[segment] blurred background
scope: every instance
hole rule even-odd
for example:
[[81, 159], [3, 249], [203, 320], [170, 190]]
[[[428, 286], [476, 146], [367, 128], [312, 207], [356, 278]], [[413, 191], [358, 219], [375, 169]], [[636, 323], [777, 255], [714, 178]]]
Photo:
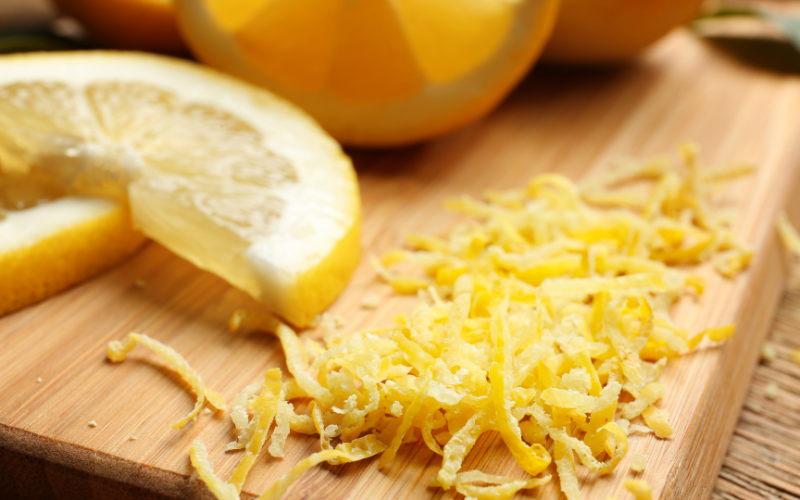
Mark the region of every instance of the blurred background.
[[[295, 42], [272, 41], [264, 34], [272, 31], [268, 22], [236, 2], [173, 0], [0, 0], [0, 53], [103, 48], [148, 51], [195, 59], [263, 86], [300, 105], [320, 122], [325, 129], [344, 145], [379, 147], [411, 144], [434, 138], [467, 125], [494, 109], [533, 65], [605, 66], [635, 63], [642, 53], [678, 26], [688, 26], [692, 32], [729, 55], [773, 71], [800, 73], [800, 1], [794, 0], [657, 0], [561, 0], [526, 0], [517, 4], [512, 23], [494, 42], [490, 28], [476, 37], [466, 31], [458, 33], [454, 25], [480, 21], [484, 25], [499, 17], [481, 13], [443, 27], [446, 36], [410, 44], [423, 73], [415, 90], [416, 67], [401, 74], [398, 61], [372, 67], [366, 54], [355, 54], [345, 83], [338, 88], [323, 88], [323, 99], [313, 75], [315, 61], [324, 66], [324, 56], [302, 52], [327, 46], [321, 34], [313, 47], [291, 47], [287, 55], [279, 52]], [[521, 45], [525, 60], [501, 67], [496, 62], [519, 48], [509, 41], [519, 24], [530, 27]], [[435, 86], [439, 95], [430, 100], [423, 90]], [[454, 39], [453, 48], [439, 47], [447, 39]], [[303, 21], [310, 26], [314, 21], [305, 11]], [[291, 20], [280, 18], [281, 25], [291, 26]], [[288, 27], [281, 36], [292, 37]], [[557, 17], [546, 12], [558, 9]], [[473, 36], [472, 49], [466, 43]]]

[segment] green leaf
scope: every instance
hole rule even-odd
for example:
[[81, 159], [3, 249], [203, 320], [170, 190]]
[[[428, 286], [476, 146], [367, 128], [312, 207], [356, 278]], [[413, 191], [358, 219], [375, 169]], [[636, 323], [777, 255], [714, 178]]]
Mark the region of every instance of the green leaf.
[[769, 11], [763, 10], [758, 14], [763, 18], [780, 29], [798, 51], [800, 51], [800, 17], [788, 16]]
[[0, 54], [6, 54], [18, 52], [48, 51], [71, 50], [82, 48], [77, 44], [58, 37], [44, 35], [11, 35], [0, 37]]
[[700, 21], [708, 19], [730, 17], [758, 17], [768, 22], [779, 29], [786, 37], [796, 50], [800, 51], [800, 17], [792, 16], [761, 8], [756, 9], [731, 5], [725, 5], [714, 11], [702, 14], [697, 20]]
[[723, 6], [718, 9], [713, 11], [702, 12], [694, 21], [700, 21], [708, 19], [731, 17], [759, 17], [759, 14], [756, 10], [749, 8], [733, 6]]

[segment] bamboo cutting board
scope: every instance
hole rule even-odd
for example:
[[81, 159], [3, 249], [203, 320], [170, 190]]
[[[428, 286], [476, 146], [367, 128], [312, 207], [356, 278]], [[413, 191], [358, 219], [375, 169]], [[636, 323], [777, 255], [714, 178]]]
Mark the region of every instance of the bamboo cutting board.
[[[764, 338], [782, 289], [785, 263], [774, 230], [775, 216], [791, 195], [800, 158], [800, 78], [765, 72], [742, 65], [685, 32], [677, 32], [637, 63], [626, 68], [599, 70], [536, 70], [495, 114], [468, 129], [428, 145], [378, 152], [352, 151], [361, 184], [364, 210], [363, 241], [366, 256], [397, 246], [408, 232], [439, 232], [456, 220], [439, 209], [445, 196], [521, 186], [535, 173], [554, 170], [576, 179], [622, 156], [646, 157], [671, 151], [686, 138], [700, 143], [706, 164], [749, 161], [759, 166], [753, 177], [731, 184], [723, 196], [724, 206], [736, 209], [736, 230], [757, 252], [749, 271], [729, 281], [706, 269], [707, 292], [699, 301], [683, 300], [677, 308], [677, 322], [692, 331], [732, 322], [740, 324], [736, 337], [723, 348], [701, 350], [670, 363], [663, 376], [669, 391], [661, 406], [669, 410], [676, 433], [668, 440], [632, 436], [628, 458], [638, 452], [649, 456], [648, 468], [636, 477], [649, 481], [661, 499], [705, 499], [710, 495]], [[168, 425], [187, 412], [195, 398], [181, 380], [143, 348], [136, 349], [127, 362], [114, 366], [105, 360], [106, 344], [130, 331], [145, 333], [174, 347], [228, 401], [243, 387], [262, 378], [266, 368], [285, 366], [278, 341], [261, 332], [228, 333], [226, 324], [234, 309], [255, 306], [245, 294], [151, 243], [126, 263], [94, 280], [0, 320], [0, 498], [204, 498], [210, 494], [192, 476], [187, 450], [194, 439], [202, 435], [219, 476], [228, 478], [240, 456], [222, 451], [234, 434], [227, 414], [204, 415], [181, 431]], [[453, 498], [453, 494], [426, 487], [442, 460], [422, 446], [407, 445], [385, 470], [377, 471], [377, 460], [311, 469], [288, 493], [287, 498], [371, 499]], [[331, 311], [347, 319], [346, 330], [389, 324], [392, 315], [408, 307], [408, 302], [391, 296], [388, 287], [377, 280], [365, 261]], [[284, 460], [262, 456], [247, 481], [244, 498], [254, 497], [319, 446], [314, 438], [292, 436], [287, 443]], [[463, 468], [524, 477], [496, 433], [484, 434]], [[630, 498], [621, 483], [632, 477], [625, 459], [614, 474], [601, 478], [581, 473], [585, 499]], [[361, 298], [372, 291], [384, 298], [377, 310], [360, 309]], [[560, 498], [556, 482], [521, 497]]]

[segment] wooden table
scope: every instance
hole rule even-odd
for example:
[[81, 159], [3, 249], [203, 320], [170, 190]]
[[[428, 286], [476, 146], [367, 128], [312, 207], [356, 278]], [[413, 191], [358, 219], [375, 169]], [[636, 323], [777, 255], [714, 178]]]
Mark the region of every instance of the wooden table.
[[[363, 189], [365, 248], [370, 253], [394, 247], [408, 231], [439, 231], [453, 222], [438, 209], [446, 195], [517, 186], [538, 171], [555, 170], [576, 178], [623, 155], [647, 156], [672, 150], [684, 137], [699, 141], [708, 162], [755, 161], [761, 169], [753, 179], [736, 183], [725, 195], [738, 209], [737, 228], [758, 251], [752, 270], [730, 283], [705, 270], [710, 291], [700, 304], [681, 304], [678, 320], [693, 330], [734, 320], [740, 322], [740, 334], [725, 348], [699, 352], [678, 360], [664, 375], [670, 391], [663, 405], [672, 413], [677, 432], [670, 442], [647, 438], [632, 440], [631, 452], [648, 453], [652, 462], [643, 475], [664, 498], [706, 498], [725, 453], [758, 352], [781, 294], [786, 265], [771, 225], [775, 214], [791, 194], [796, 167], [800, 162], [800, 78], [746, 67], [685, 32], [677, 32], [637, 63], [623, 68], [596, 70], [543, 69], [535, 71], [496, 113], [472, 127], [428, 145], [383, 152], [352, 151]], [[224, 325], [233, 309], [251, 304], [245, 295], [153, 244], [121, 267], [50, 300], [0, 320], [0, 491], [8, 498], [182, 498], [208, 494], [191, 476], [186, 451], [192, 439], [203, 434], [220, 475], [227, 477], [239, 456], [220, 452], [231, 433], [227, 417], [203, 417], [184, 431], [171, 431], [167, 424], [190, 406], [191, 398], [180, 381], [151, 356], [139, 351], [124, 365], [112, 366], [103, 361], [104, 344], [134, 328], [172, 344], [229, 400], [240, 387], [259, 379], [267, 367], [283, 364], [275, 341], [265, 336], [230, 336]], [[797, 454], [781, 447], [778, 434], [794, 421], [781, 405], [791, 408], [792, 366], [780, 359], [759, 369], [714, 496], [746, 499], [745, 492], [778, 487], [774, 498], [786, 498]], [[423, 487], [436, 460], [423, 448], [408, 446], [387, 474], [378, 473], [373, 462], [337, 468], [318, 467], [289, 492], [296, 499], [324, 490], [331, 498], [367, 498], [370, 494], [398, 498], [439, 495]], [[348, 318], [348, 329], [384, 323], [400, 307], [364, 264], [333, 311]], [[295, 438], [289, 442], [285, 460], [261, 459], [247, 483], [245, 497], [251, 497], [317, 447], [312, 439]], [[489, 435], [465, 466], [499, 473], [520, 474]], [[766, 370], [780, 370], [784, 398], [754, 407]], [[585, 489], [585, 498], [620, 497], [621, 473]], [[387, 298], [374, 313], [359, 309], [360, 298], [372, 290]], [[766, 450], [764, 463], [751, 457], [743, 460], [753, 449]], [[555, 484], [544, 489], [542, 497], [557, 498]], [[141, 277], [149, 283], [141, 289], [133, 284]], [[95, 429], [85, 424], [92, 419], [101, 424]]]

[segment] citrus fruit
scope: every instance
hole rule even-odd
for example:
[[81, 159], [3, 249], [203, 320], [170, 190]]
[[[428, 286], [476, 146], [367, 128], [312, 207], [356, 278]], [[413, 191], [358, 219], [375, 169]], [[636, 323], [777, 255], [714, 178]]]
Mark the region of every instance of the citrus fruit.
[[263, 90], [196, 64], [160, 56], [96, 51], [8, 56], [0, 58], [0, 166], [10, 173], [48, 178], [66, 192], [129, 199], [134, 225], [169, 249], [263, 301], [269, 309], [297, 325], [306, 325], [341, 292], [358, 261], [360, 250], [360, 205], [358, 187], [352, 165], [339, 146], [300, 110]]
[[60, 11], [78, 20], [95, 42], [105, 47], [130, 50], [140, 50], [171, 54], [182, 54], [186, 52], [186, 48], [179, 33], [175, 17], [173, 0], [53, 0]]
[[383, 146], [400, 145], [428, 139], [470, 123], [489, 112], [507, 94], [535, 61], [550, 33], [556, 15], [558, 0], [278, 0], [177, 0], [178, 21], [193, 53], [205, 63], [270, 89], [301, 106], [341, 143], [363, 146]]
[[561, 9], [551, 37], [544, 51], [543, 60], [562, 63], [596, 64], [622, 62], [630, 59], [645, 48], [661, 38], [674, 28], [691, 20], [701, 7], [704, 0], [562, 0]]
[[124, 204], [107, 199], [92, 197], [67, 197], [19, 210], [0, 202], [6, 209], [0, 215], [0, 316], [41, 300], [86, 279], [111, 266], [131, 254], [145, 240], [142, 234], [132, 229], [128, 212]]

